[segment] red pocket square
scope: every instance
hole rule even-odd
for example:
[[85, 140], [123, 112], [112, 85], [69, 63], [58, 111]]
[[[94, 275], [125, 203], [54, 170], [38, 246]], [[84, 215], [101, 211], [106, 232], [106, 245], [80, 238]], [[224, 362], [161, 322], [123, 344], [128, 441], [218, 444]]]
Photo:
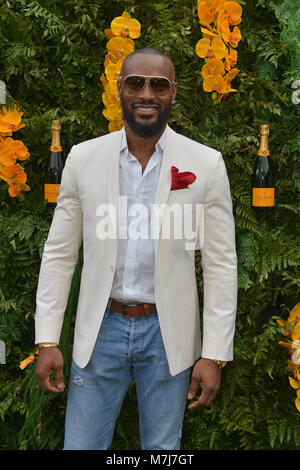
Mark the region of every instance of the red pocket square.
[[196, 176], [194, 173], [187, 171], [183, 172], [179, 172], [178, 168], [172, 165], [171, 170], [172, 181], [171, 184], [171, 190], [184, 189], [189, 187], [188, 185], [192, 183], [196, 180]]

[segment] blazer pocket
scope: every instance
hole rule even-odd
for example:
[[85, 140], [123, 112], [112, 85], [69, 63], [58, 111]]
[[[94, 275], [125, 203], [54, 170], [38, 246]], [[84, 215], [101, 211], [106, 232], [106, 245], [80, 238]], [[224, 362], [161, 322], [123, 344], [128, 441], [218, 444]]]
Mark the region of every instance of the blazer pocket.
[[196, 187], [189, 187], [187, 188], [175, 190], [171, 190], [169, 195], [168, 202], [170, 204], [177, 203], [181, 204], [185, 204], [192, 203], [190, 204], [200, 203], [202, 202], [201, 191], [200, 193], [200, 188]]

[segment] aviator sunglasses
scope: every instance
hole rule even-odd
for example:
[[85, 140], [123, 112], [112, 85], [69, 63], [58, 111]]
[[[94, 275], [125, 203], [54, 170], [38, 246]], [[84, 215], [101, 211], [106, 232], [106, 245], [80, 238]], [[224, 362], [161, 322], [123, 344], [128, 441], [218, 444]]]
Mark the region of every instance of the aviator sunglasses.
[[155, 76], [128, 75], [124, 78], [120, 76], [120, 80], [125, 83], [124, 84], [127, 91], [132, 91], [134, 92], [142, 90], [144, 87], [146, 82], [149, 82], [151, 88], [154, 92], [161, 93], [169, 90], [172, 85], [176, 83], [175, 81], [171, 82], [167, 77]]

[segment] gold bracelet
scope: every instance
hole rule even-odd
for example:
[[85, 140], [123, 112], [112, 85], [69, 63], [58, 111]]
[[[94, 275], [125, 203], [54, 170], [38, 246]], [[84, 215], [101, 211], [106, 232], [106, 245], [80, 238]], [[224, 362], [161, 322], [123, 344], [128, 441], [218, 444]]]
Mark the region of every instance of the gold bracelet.
[[226, 361], [218, 360], [210, 359], [217, 364], [220, 369], [224, 368], [227, 362]]
[[38, 349], [49, 347], [56, 347], [59, 345], [56, 343], [41, 343], [39, 344], [38, 345]]

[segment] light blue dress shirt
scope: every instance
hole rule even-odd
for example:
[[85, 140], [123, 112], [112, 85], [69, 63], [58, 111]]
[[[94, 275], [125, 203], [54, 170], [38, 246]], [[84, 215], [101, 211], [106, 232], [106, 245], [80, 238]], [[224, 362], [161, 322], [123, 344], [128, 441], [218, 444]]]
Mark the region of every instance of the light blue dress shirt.
[[165, 143], [167, 127], [156, 144], [155, 149], [142, 175], [142, 165], [128, 150], [125, 128], [122, 128], [122, 140], [120, 152], [120, 212], [119, 225], [120, 223], [116, 268], [111, 293], [111, 298], [124, 303], [155, 303], [154, 286], [155, 252], [154, 241], [151, 237], [151, 205], [154, 204], [158, 183], [162, 157]]

